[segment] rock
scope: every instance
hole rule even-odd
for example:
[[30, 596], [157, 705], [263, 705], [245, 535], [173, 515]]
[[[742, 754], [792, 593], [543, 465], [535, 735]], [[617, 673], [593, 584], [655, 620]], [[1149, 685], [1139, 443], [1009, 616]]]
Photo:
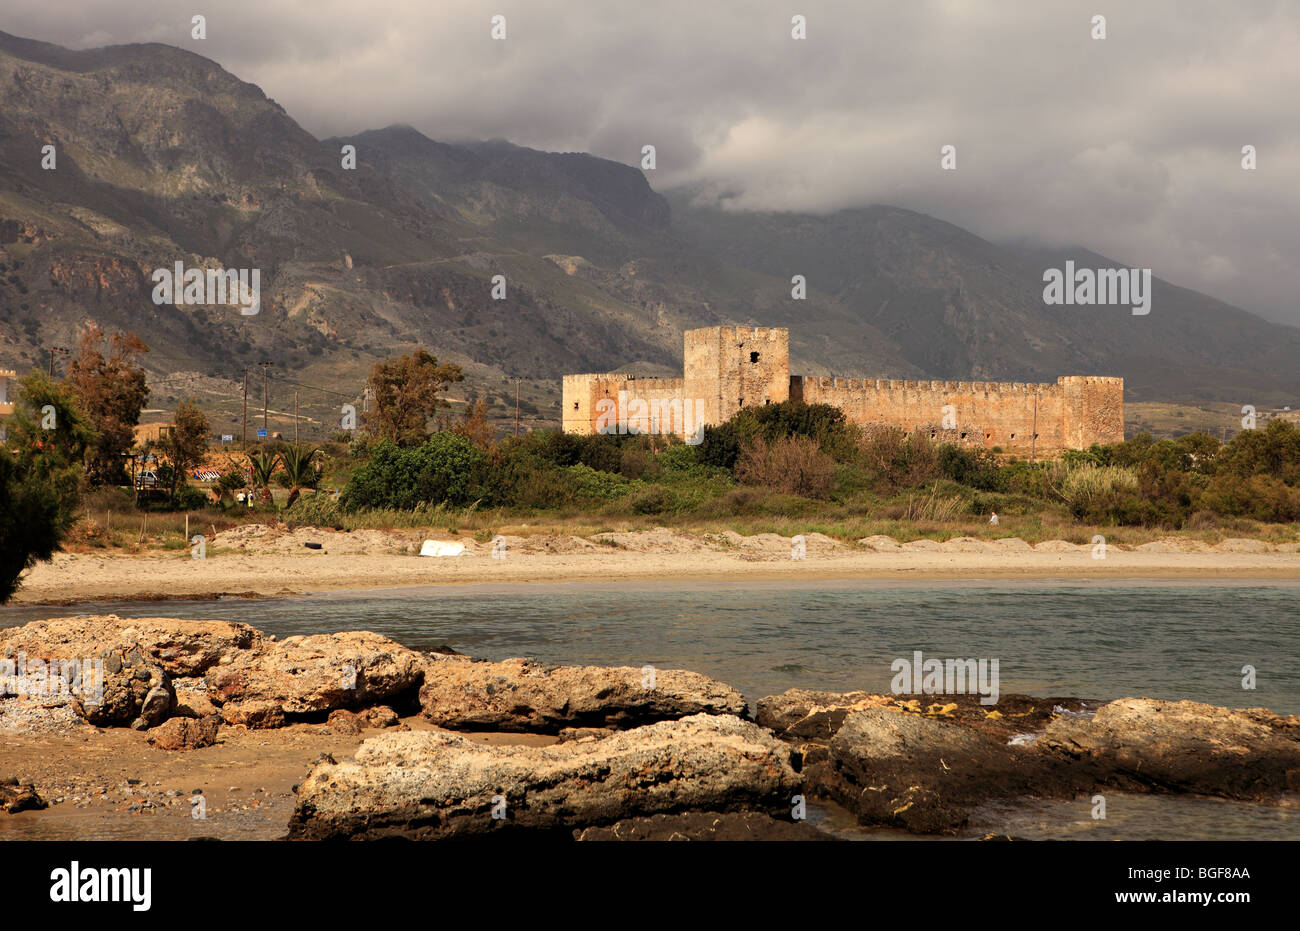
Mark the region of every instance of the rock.
[[222, 721], [230, 725], [241, 725], [255, 729], [275, 728], [284, 726], [285, 722], [284, 712], [278, 702], [270, 701], [249, 701], [251, 702], [227, 703], [220, 708], [220, 716]]
[[896, 552], [901, 550], [901, 545], [893, 538], [886, 535], [881, 535], [877, 534], [860, 539], [856, 541], [858, 545], [880, 552]]
[[[222, 718], [234, 724], [225, 706], [279, 706], [280, 716], [326, 712], [341, 708], [356, 708], [413, 695], [420, 684], [425, 656], [377, 634], [365, 630], [340, 633], [290, 637], [259, 652], [242, 651], [230, 662], [211, 669], [205, 678], [209, 698], [222, 708]], [[234, 715], [248, 719], [252, 711], [238, 707], [230, 709]], [[257, 718], [269, 722], [277, 717], [258, 711]]]
[[1188, 701], [1171, 702], [1140, 698], [1124, 698], [1103, 705], [1092, 718], [1062, 718], [1050, 724], [1038, 742], [1040, 749], [1075, 763], [1097, 782], [1121, 787], [1179, 791], [1237, 799], [1269, 800], [1285, 792], [1300, 791], [1300, 717], [1280, 717], [1263, 708], [1236, 710]]
[[262, 633], [247, 624], [213, 620], [185, 620], [166, 618], [124, 618], [114, 615], [57, 618], [35, 622], [0, 632], [0, 656], [12, 657], [22, 650], [29, 658], [52, 659], [82, 659], [97, 656], [110, 649], [136, 646], [171, 676], [182, 677], [201, 675], [227, 657], [243, 651], [260, 649], [264, 641]]
[[895, 698], [861, 691], [843, 692], [791, 689], [777, 696], [768, 696], [757, 700], [756, 722], [774, 731], [779, 738], [790, 739], [803, 738], [829, 740], [838, 730], [850, 711], [891, 706]]
[[213, 714], [219, 714], [219, 710], [207, 696], [206, 691], [192, 688], [182, 689], [174, 679], [173, 684], [176, 688], [176, 703], [174, 714], [185, 717], [194, 718], [203, 718]]
[[967, 823], [969, 809], [984, 800], [1031, 794], [1064, 796], [1081, 790], [1081, 786], [1071, 779], [1065, 764], [1052, 761], [1030, 749], [1008, 746], [999, 740], [953, 722], [899, 711], [875, 709], [851, 712], [829, 744], [829, 761], [803, 769], [810, 791], [831, 797], [856, 814], [859, 823], [900, 827], [915, 833], [953, 832]]
[[578, 841], [834, 841], [838, 839], [821, 831], [804, 821], [781, 820], [761, 812], [689, 812], [678, 814], [658, 814], [647, 817], [623, 819], [607, 826], [598, 826], [574, 831], [574, 839]]
[[[290, 839], [403, 837], [422, 840], [475, 837], [505, 831], [551, 832], [561, 837], [573, 829], [651, 815], [694, 810], [788, 812], [799, 781], [789, 762], [790, 750], [758, 726], [729, 715], [697, 714], [678, 720], [650, 724], [590, 743], [567, 743], [541, 747], [487, 746], [447, 731], [388, 733], [365, 740], [352, 761], [318, 763], [297, 790], [298, 802], [289, 827]], [[504, 819], [493, 818], [494, 799], [505, 802]]]
[[605, 727], [622, 728], [701, 713], [747, 716], [747, 705], [738, 690], [698, 673], [679, 670], [655, 670], [653, 688], [643, 688], [644, 673], [636, 667], [552, 666], [525, 659], [513, 659], [495, 663], [470, 661], [460, 657], [430, 656], [425, 667], [424, 682], [419, 693], [423, 716], [438, 726], [454, 729], [556, 732], [566, 727]]
[[213, 745], [216, 741], [220, 720], [216, 714], [200, 719], [185, 717], [173, 717], [152, 730], [148, 738], [148, 743], [158, 749], [172, 751], [193, 750]]
[[338, 709], [330, 712], [327, 723], [331, 731], [343, 735], [359, 735], [363, 729], [362, 719], [355, 714], [345, 709]]
[[562, 743], [576, 741], [590, 741], [602, 739], [616, 733], [615, 729], [607, 728], [563, 728], [558, 733], [558, 740]]
[[31, 784], [20, 784], [17, 778], [11, 777], [0, 780], [0, 809], [9, 813], [15, 813], [27, 810], [42, 810], [48, 807], [47, 802], [38, 795]]
[[758, 699], [756, 721], [772, 730], [781, 738], [793, 741], [829, 741], [851, 711], [880, 708], [954, 721], [1003, 740], [1027, 732], [1040, 731], [1061, 712], [1081, 713], [1099, 707], [1101, 702], [1068, 697], [1037, 698], [1015, 694], [1000, 694], [997, 706], [983, 705], [978, 694], [877, 694], [860, 691], [842, 692], [791, 689], [779, 695]]
[[373, 728], [385, 728], [399, 725], [399, 717], [396, 711], [388, 706], [378, 705], [365, 710], [359, 716], [364, 725]]
[[93, 682], [84, 676], [81, 692], [73, 703], [74, 710], [88, 722], [98, 726], [121, 726], [129, 724], [138, 729], [144, 729], [162, 721], [174, 707], [175, 695], [168, 673], [139, 647], [111, 648], [93, 659], [103, 663], [102, 679], [96, 675]]

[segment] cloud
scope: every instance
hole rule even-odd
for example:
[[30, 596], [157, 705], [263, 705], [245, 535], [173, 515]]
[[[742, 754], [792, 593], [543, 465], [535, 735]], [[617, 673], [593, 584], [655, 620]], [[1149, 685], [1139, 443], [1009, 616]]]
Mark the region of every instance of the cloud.
[[[1300, 7], [1278, 0], [1236, 5], [1200, 0], [1159, 0], [1113, 6], [1103, 42], [1089, 38], [1097, 3], [1077, 0], [993, 3], [934, 0], [906, 2], [701, 3], [696, 0], [609, 3], [592, 0], [455, 0], [357, 3], [352, 0], [228, 0], [207, 12], [208, 40], [190, 39], [193, 1], [66, 0], [58, 5], [25, 5], [6, 14], [6, 30], [74, 47], [160, 40], [202, 53], [262, 89], [319, 138], [404, 122], [439, 140], [501, 137], [542, 149], [589, 152], [635, 166], [643, 144], [657, 145], [656, 188], [688, 183], [737, 195], [727, 202], [736, 208], [817, 211], [884, 202], [930, 213], [986, 237], [1083, 246], [1286, 322], [1300, 324], [1300, 268], [1286, 244], [1300, 240], [1300, 123], [1293, 114], [1300, 83]], [[1242, 171], [1240, 150], [1246, 143], [1259, 147], [1258, 170]], [[957, 146], [958, 170], [940, 171], [940, 146]], [[793, 13], [807, 16], [808, 39], [790, 39]], [[490, 39], [490, 17], [506, 15], [508, 39]]]

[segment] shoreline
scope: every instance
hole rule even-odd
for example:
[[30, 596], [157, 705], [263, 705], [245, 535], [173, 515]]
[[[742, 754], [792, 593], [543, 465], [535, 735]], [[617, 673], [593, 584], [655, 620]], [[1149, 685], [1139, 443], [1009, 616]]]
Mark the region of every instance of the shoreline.
[[[669, 584], [913, 581], [1171, 581], [1300, 581], [1300, 552], [1139, 551], [1110, 546], [1105, 559], [1093, 559], [1087, 546], [1067, 544], [1046, 551], [1023, 544], [980, 543], [977, 552], [935, 544], [922, 548], [907, 544], [884, 551], [845, 544], [810, 541], [805, 558], [791, 559], [788, 540], [771, 535], [745, 539], [744, 546], [718, 547], [691, 534], [643, 532], [622, 535], [618, 547], [597, 545], [577, 538], [556, 538], [520, 547], [503, 559], [491, 559], [489, 545], [465, 541], [467, 556], [421, 557], [394, 550], [401, 539], [378, 543], [369, 539], [353, 553], [345, 551], [358, 541], [345, 532], [297, 531], [280, 535], [256, 550], [210, 550], [206, 559], [191, 559], [188, 551], [164, 554], [61, 554], [29, 571], [9, 605], [65, 607], [89, 602], [254, 599], [472, 585]], [[292, 546], [302, 536], [327, 541], [319, 551]]]

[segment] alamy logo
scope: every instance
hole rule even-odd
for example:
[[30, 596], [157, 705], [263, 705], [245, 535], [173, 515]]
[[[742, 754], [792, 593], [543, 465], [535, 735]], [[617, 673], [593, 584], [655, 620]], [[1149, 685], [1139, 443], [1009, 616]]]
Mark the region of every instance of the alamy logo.
[[699, 421], [705, 399], [676, 398], [666, 399], [649, 399], [630, 397], [628, 391], [620, 390], [617, 398], [603, 398], [596, 402], [596, 432], [603, 434], [664, 434], [683, 435], [687, 444], [698, 445], [703, 440], [703, 424]]
[[92, 706], [102, 704], [104, 688], [104, 663], [102, 659], [64, 659], [52, 660], [28, 659], [24, 652], [18, 651], [16, 659], [0, 658], [0, 697], [13, 695], [42, 701], [65, 702], [77, 698]]
[[1123, 268], [1077, 269], [1073, 260], [1067, 260], [1064, 269], [1048, 268], [1043, 272], [1043, 281], [1047, 283], [1042, 295], [1046, 305], [1104, 305], [1131, 306], [1133, 316], [1150, 314], [1152, 269]]
[[155, 304], [194, 305], [226, 304], [239, 306], [241, 315], [249, 316], [258, 314], [260, 309], [260, 269], [221, 269], [185, 268], [183, 262], [176, 261], [174, 268], [159, 268], [152, 273], [151, 279], [155, 284], [152, 297]]
[[914, 651], [911, 661], [901, 657], [891, 663], [891, 671], [896, 674], [890, 683], [893, 694], [981, 694], [980, 704], [996, 705], [999, 697], [999, 659], [924, 659], [921, 651]]
[[134, 911], [141, 912], [150, 910], [151, 904], [152, 868], [81, 868], [78, 860], [72, 860], [69, 868], [56, 868], [50, 874], [51, 881], [50, 900], [56, 902], [131, 902]]

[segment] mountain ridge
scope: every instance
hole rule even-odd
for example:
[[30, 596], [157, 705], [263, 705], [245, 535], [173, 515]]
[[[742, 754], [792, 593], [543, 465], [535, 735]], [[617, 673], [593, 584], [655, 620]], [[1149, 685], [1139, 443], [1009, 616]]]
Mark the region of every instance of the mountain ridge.
[[[731, 213], [699, 202], [690, 188], [657, 192], [639, 169], [581, 153], [548, 153], [500, 140], [446, 143], [399, 124], [318, 141], [260, 89], [195, 53], [151, 43], [78, 51], [0, 33], [0, 361], [11, 367], [42, 364], [48, 345], [71, 346], [85, 321], [141, 333], [154, 349], [144, 361], [155, 383], [224, 380], [231, 389], [213, 402], [230, 411], [240, 371], [269, 358], [281, 374], [357, 398], [371, 362], [422, 345], [467, 369], [466, 393], [487, 396], [499, 421], [511, 416], [516, 378], [530, 425], [557, 424], [560, 377], [573, 371], [680, 370], [683, 329], [725, 323], [790, 327], [793, 370], [808, 374], [1019, 381], [1052, 380], [1064, 374], [1123, 375], [1132, 397], [1290, 404], [1300, 392], [1300, 331], [1157, 279], [1151, 315], [1137, 318], [1120, 308], [1048, 308], [1041, 301], [1043, 263], [1071, 257], [1115, 264], [1088, 251], [999, 246], [938, 218], [888, 205], [813, 213]], [[152, 304], [148, 274], [179, 260], [189, 266], [262, 268], [263, 311], [243, 318], [236, 308]], [[308, 400], [311, 417], [326, 424], [338, 398]], [[807, 276], [808, 300], [790, 300], [791, 276]], [[58, 168], [41, 170], [41, 145], [56, 145]], [[489, 297], [493, 275], [507, 277], [506, 300]], [[340, 149], [357, 146], [357, 170], [342, 169]]]

